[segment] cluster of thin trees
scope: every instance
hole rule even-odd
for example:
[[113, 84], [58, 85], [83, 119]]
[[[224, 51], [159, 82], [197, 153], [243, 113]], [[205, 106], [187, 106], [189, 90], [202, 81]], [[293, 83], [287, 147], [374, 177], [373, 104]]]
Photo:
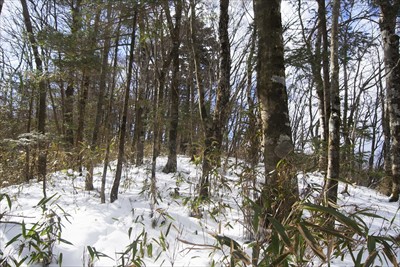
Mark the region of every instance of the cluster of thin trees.
[[[265, 166], [265, 183], [263, 194], [266, 198], [275, 199], [283, 193], [288, 196], [281, 207], [283, 217], [298, 196], [294, 174], [279, 175], [288, 165], [278, 163], [294, 156], [313, 157], [319, 170], [326, 171], [326, 201], [336, 202], [338, 181], [346, 179], [342, 166], [346, 166], [346, 172], [383, 170], [392, 180], [391, 201], [398, 201], [400, 174], [400, 100], [399, 37], [396, 33], [397, 18], [400, 10], [400, 0], [353, 1], [341, 0], [328, 1], [230, 0], [162, 0], [112, 1], [60, 0], [38, 1], [28, 0], [0, 1], [0, 73], [0, 125], [2, 158], [0, 164], [3, 181], [11, 159], [23, 161], [22, 181], [36, 177], [46, 185], [47, 171], [64, 155], [63, 167], [86, 170], [86, 190], [93, 190], [93, 168], [100, 163], [104, 164], [101, 201], [105, 202], [105, 178], [109, 161], [117, 159], [116, 173], [110, 196], [110, 202], [116, 201], [124, 163], [143, 164], [146, 157], [152, 159], [151, 192], [156, 202], [156, 160], [161, 153], [168, 155], [168, 161], [163, 171], [168, 173], [177, 171], [177, 154], [182, 153], [194, 157], [201, 156], [202, 168], [198, 196], [200, 200], [208, 197], [215, 169], [223, 166], [223, 156], [243, 159], [253, 170], [261, 160]], [[265, 201], [267, 213], [276, 208], [271, 201]], [[10, 146], [10, 140], [23, 140], [16, 145]]]

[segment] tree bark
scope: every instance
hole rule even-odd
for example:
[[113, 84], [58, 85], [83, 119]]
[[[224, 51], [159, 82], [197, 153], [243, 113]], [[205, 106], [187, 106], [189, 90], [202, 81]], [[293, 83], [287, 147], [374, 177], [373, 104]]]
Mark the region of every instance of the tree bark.
[[[106, 87], [106, 79], [108, 71], [108, 56], [110, 48], [110, 36], [105, 39], [102, 55], [101, 69], [100, 74], [99, 89], [96, 108], [96, 112], [94, 124], [92, 132], [92, 136], [90, 144], [90, 151], [91, 153], [89, 165], [85, 181], [85, 190], [94, 190], [93, 179], [93, 174], [94, 164], [93, 158], [96, 158], [95, 155], [98, 154], [98, 138], [100, 133], [101, 123], [101, 119], [104, 113], [104, 98]], [[99, 22], [100, 16], [100, 10], [96, 14], [95, 23]], [[94, 49], [95, 43], [95, 36], [93, 36], [92, 44]], [[89, 76], [87, 79], [87, 86], [89, 86], [90, 82]]]
[[390, 202], [395, 202], [399, 200], [400, 188], [400, 67], [399, 44], [399, 37], [395, 32], [397, 15], [400, 9], [400, 1], [398, 0], [392, 1], [386, 0], [378, 1], [381, 11], [380, 25], [384, 48], [384, 57], [386, 80], [386, 89], [387, 105], [389, 120], [391, 142], [390, 144], [391, 166], [392, 186], [391, 195], [389, 199]]
[[199, 185], [199, 196], [201, 200], [209, 196], [210, 178], [212, 168], [220, 165], [221, 149], [222, 142], [225, 131], [229, 113], [230, 91], [230, 46], [228, 32], [229, 14], [228, 16], [229, 0], [220, 0], [220, 16], [219, 27], [220, 49], [220, 79], [218, 84], [216, 105], [213, 116], [210, 115], [205, 101], [205, 90], [200, 71], [200, 56], [197, 36], [194, 31], [195, 17], [195, 2], [192, 0], [190, 1], [191, 15], [190, 25], [191, 33], [191, 42], [194, 64], [194, 69], [198, 92], [200, 117], [202, 122], [204, 137], [204, 145], [202, 159], [202, 174]]
[[173, 24], [172, 19], [170, 13], [168, 4], [165, 4], [164, 7], [166, 13], [168, 25], [172, 41], [172, 50], [171, 52], [173, 69], [172, 72], [172, 79], [170, 89], [170, 111], [169, 142], [168, 147], [169, 151], [168, 156], [168, 160], [165, 167], [163, 168], [163, 172], [166, 173], [176, 172], [177, 168], [177, 135], [178, 131], [179, 111], [179, 77], [178, 77], [180, 65], [179, 58], [180, 34], [181, 20], [183, 3], [182, 0], [177, 0], [175, 6], [175, 27]]
[[228, 11], [229, 7], [229, 0], [220, 0], [219, 34], [219, 40], [220, 50], [219, 54], [220, 58], [219, 63], [219, 78], [216, 103], [213, 119], [213, 130], [216, 144], [215, 155], [218, 165], [220, 165], [221, 157], [221, 150], [223, 139], [225, 133], [229, 115], [230, 89], [230, 76], [231, 68], [230, 45], [228, 29], [229, 25], [229, 15]]
[[[113, 69], [112, 78], [109, 101], [108, 104], [108, 111], [106, 114], [105, 121], [107, 125], [105, 130], [106, 148], [104, 159], [103, 170], [101, 182], [100, 195], [101, 202], [102, 204], [106, 202], [105, 188], [106, 184], [107, 171], [109, 166], [111, 145], [113, 137], [112, 134], [112, 127], [113, 121], [109, 118], [111, 117], [114, 103], [114, 93], [116, 86], [117, 73], [118, 63], [118, 56], [120, 35], [121, 23], [121, 18], [120, 18], [117, 25], [115, 42], [115, 46], [113, 62]], [[107, 21], [109, 24], [107, 28], [107, 32], [109, 32], [109, 28], [111, 23], [111, 9], [112, 5], [108, 3], [107, 12]]]
[[319, 159], [319, 168], [321, 171], [325, 171], [327, 167], [327, 147], [328, 143], [329, 127], [328, 123], [330, 116], [330, 86], [329, 63], [329, 47], [327, 26], [326, 15], [326, 4], [324, 0], [318, 0], [318, 11], [319, 27], [318, 31], [321, 36], [322, 40], [322, 49], [321, 58], [322, 62], [323, 82], [323, 90], [318, 93], [320, 99], [324, 102], [323, 105], [320, 103], [321, 106], [324, 110], [321, 116], [321, 143], [320, 145], [321, 149], [321, 153]]
[[131, 40], [129, 56], [129, 63], [127, 77], [127, 82], [125, 90], [124, 102], [122, 118], [119, 136], [118, 156], [116, 169], [116, 173], [112, 189], [110, 195], [110, 201], [111, 203], [118, 199], [118, 193], [122, 172], [122, 166], [124, 161], [125, 143], [126, 136], [127, 120], [129, 99], [129, 95], [133, 73], [134, 55], [135, 44], [136, 34], [137, 8], [135, 8], [133, 22], [133, 27], [131, 36]]
[[0, 16], [1, 14], [2, 9], [4, 2], [4, 0], [0, 0]]
[[[39, 90], [38, 119], [37, 128], [38, 126], [38, 132], [42, 135], [44, 140], [46, 124], [46, 98], [47, 94], [46, 85], [44, 78], [42, 77], [43, 73], [43, 64], [39, 52], [38, 45], [35, 38], [32, 25], [30, 16], [29, 11], [26, 0], [21, 0], [21, 5], [22, 5], [24, 21], [29, 40], [33, 53], [38, 74], [39, 80], [38, 84], [39, 86]], [[41, 137], [38, 141], [39, 145], [38, 168], [39, 180], [43, 181], [43, 194], [46, 198], [46, 185], [47, 163], [47, 156], [46, 143]]]
[[199, 198], [202, 199], [209, 197], [209, 187], [210, 175], [212, 167], [212, 158], [213, 130], [212, 120], [208, 112], [205, 101], [205, 90], [203, 81], [201, 76], [200, 69], [200, 53], [198, 44], [198, 40], [196, 35], [194, 27], [195, 23], [195, 0], [190, 0], [191, 17], [190, 21], [191, 37], [191, 45], [193, 57], [195, 78], [197, 86], [198, 96], [198, 100], [200, 116], [202, 122], [204, 137], [204, 146], [202, 156], [202, 173], [199, 184]]
[[289, 154], [293, 150], [293, 146], [291, 138], [291, 129], [289, 120], [286, 88], [285, 79], [284, 54], [280, 8], [281, 4], [281, 0], [255, 0], [255, 18], [258, 36], [258, 51], [257, 74], [257, 92], [260, 103], [261, 116], [262, 120], [265, 169], [266, 173], [266, 185], [274, 187], [277, 181], [273, 178], [268, 180], [268, 174], [275, 169], [278, 162]]
[[[329, 128], [328, 151], [328, 164], [325, 188], [325, 200], [328, 206], [334, 207], [337, 201], [338, 181], [340, 173], [340, 106], [339, 83], [339, 72], [338, 49], [338, 34], [339, 28], [338, 21], [340, 9], [340, 0], [334, 0], [333, 4], [332, 17], [331, 40], [331, 61], [330, 65], [331, 69], [331, 75], [330, 98], [331, 102], [330, 107]], [[334, 227], [334, 221], [332, 221], [332, 227]]]

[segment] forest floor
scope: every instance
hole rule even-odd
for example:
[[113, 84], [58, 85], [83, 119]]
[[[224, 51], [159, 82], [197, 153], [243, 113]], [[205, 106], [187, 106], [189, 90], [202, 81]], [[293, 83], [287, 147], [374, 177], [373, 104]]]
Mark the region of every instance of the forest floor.
[[[128, 262], [134, 260], [138, 266], [230, 266], [229, 247], [222, 248], [216, 238], [225, 236], [238, 242], [244, 252], [251, 256], [251, 249], [246, 241], [241, 205], [243, 197], [239, 179], [241, 168], [228, 168], [216, 186], [212, 185], [212, 199], [206, 204], [199, 207], [204, 215], [200, 218], [191, 217], [191, 208], [196, 204], [193, 197], [201, 172], [201, 167], [190, 162], [188, 157], [178, 156], [178, 172], [171, 174], [165, 174], [161, 171], [166, 162], [166, 157], [158, 157], [156, 174], [158, 193], [157, 202], [154, 206], [150, 205], [150, 192], [151, 163], [147, 162], [141, 167], [125, 166], [119, 192], [118, 200], [113, 203], [109, 203], [109, 196], [115, 171], [115, 163], [108, 169], [106, 188], [107, 199], [105, 204], [100, 204], [101, 167], [95, 169], [95, 191], [84, 191], [84, 178], [71, 170], [62, 171], [51, 174], [48, 179], [47, 196], [51, 199], [43, 200], [42, 183], [34, 182], [1, 188], [1, 193], [10, 196], [11, 208], [4, 197], [0, 204], [0, 253], [0, 257], [11, 259], [20, 260], [26, 255], [37, 256], [36, 246], [41, 247], [43, 240], [55, 238], [60, 233], [63, 242], [55, 242], [50, 246], [53, 256], [50, 266], [97, 266], [128, 266]], [[370, 188], [349, 185], [349, 194], [339, 194], [340, 208], [349, 212], [366, 209], [377, 216], [368, 216], [363, 219], [371, 235], [388, 236], [398, 236], [400, 232], [400, 218], [399, 203], [388, 203], [386, 196]], [[298, 176], [300, 192], [303, 196], [311, 188], [320, 187], [323, 181], [322, 175], [316, 173]], [[332, 258], [330, 266], [354, 266], [352, 258], [343, 251], [343, 257]], [[306, 266], [325, 266], [315, 255]], [[39, 242], [31, 233], [43, 233]], [[28, 264], [28, 258], [22, 266], [40, 266], [43, 264]], [[400, 249], [396, 246], [397, 260], [400, 263]], [[389, 263], [382, 261], [377, 265], [384, 266]], [[341, 183], [339, 191], [344, 187]]]

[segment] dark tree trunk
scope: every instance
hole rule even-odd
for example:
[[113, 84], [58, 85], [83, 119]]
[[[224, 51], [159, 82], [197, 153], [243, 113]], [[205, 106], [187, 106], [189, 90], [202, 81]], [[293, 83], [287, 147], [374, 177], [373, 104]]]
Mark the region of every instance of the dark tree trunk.
[[[113, 123], [111, 119], [114, 101], [113, 102], [114, 97], [114, 93], [116, 86], [116, 81], [118, 62], [118, 56], [120, 35], [121, 23], [121, 19], [119, 19], [118, 24], [116, 31], [117, 35], [115, 39], [115, 49], [113, 63], [113, 70], [110, 94], [108, 106], [108, 112], [106, 113], [105, 122], [107, 125], [105, 130], [106, 148], [104, 159], [103, 171], [102, 176], [101, 182], [100, 195], [101, 203], [105, 203], [106, 201], [105, 189], [108, 166], [109, 166], [111, 145], [113, 136], [112, 135], [112, 125]], [[109, 34], [111, 25], [110, 21], [111, 17], [111, 9], [112, 5], [109, 3], [107, 10], [107, 20], [108, 24], [107, 31]]]
[[325, 171], [327, 167], [327, 156], [326, 158], [328, 139], [329, 129], [328, 124], [330, 116], [330, 88], [329, 61], [329, 46], [327, 26], [326, 17], [326, 2], [323, 0], [318, 0], [318, 7], [319, 29], [319, 34], [321, 34], [322, 42], [322, 51], [321, 55], [322, 59], [323, 85], [323, 98], [324, 104], [323, 106], [324, 110], [324, 114], [320, 123], [324, 123], [321, 128], [322, 131], [321, 136], [321, 152], [319, 162], [319, 168], [321, 171]]
[[167, 19], [171, 36], [173, 46], [171, 52], [173, 69], [172, 72], [172, 79], [170, 89], [170, 115], [169, 138], [169, 142], [168, 147], [169, 151], [167, 165], [163, 168], [163, 172], [167, 173], [176, 172], [177, 168], [177, 135], [178, 131], [179, 111], [179, 96], [180, 98], [179, 89], [179, 70], [180, 66], [179, 57], [180, 33], [182, 10], [183, 5], [182, 0], [178, 0], [176, 3], [175, 12], [175, 27], [173, 24], [168, 5], [164, 5], [166, 11]]
[[134, 54], [136, 34], [137, 9], [135, 9], [133, 21], [133, 27], [131, 36], [131, 40], [129, 56], [129, 63], [127, 77], [127, 82], [125, 90], [124, 103], [122, 115], [121, 125], [119, 135], [118, 157], [117, 162], [116, 173], [112, 189], [110, 195], [110, 201], [111, 203], [118, 199], [118, 193], [122, 172], [122, 167], [124, 160], [125, 144], [127, 124], [128, 109], [130, 89], [132, 80], [134, 59]]
[[229, 109], [230, 95], [230, 74], [231, 68], [230, 49], [230, 45], [228, 29], [229, 25], [229, 16], [228, 12], [229, 6], [229, 0], [220, 0], [219, 34], [220, 51], [219, 72], [219, 80], [217, 93], [216, 106], [214, 111], [213, 126], [213, 130], [216, 144], [215, 153], [217, 164], [220, 165], [221, 157], [221, 150], [223, 139], [226, 129], [230, 108]]
[[68, 150], [73, 148], [74, 142], [74, 134], [73, 127], [74, 129], [73, 122], [73, 105], [74, 87], [73, 83], [69, 83], [65, 91], [65, 105], [64, 109], [65, 135], [65, 140], [67, 147]]
[[195, 78], [197, 86], [200, 117], [203, 126], [204, 140], [204, 145], [202, 157], [202, 173], [199, 184], [199, 198], [202, 199], [209, 197], [209, 186], [210, 176], [213, 164], [211, 163], [215, 160], [211, 157], [213, 157], [213, 151], [212, 144], [214, 144], [213, 130], [212, 119], [208, 113], [205, 101], [205, 90], [203, 80], [201, 76], [200, 69], [200, 59], [198, 41], [194, 28], [195, 20], [195, 4], [194, 0], [190, 0], [191, 14], [190, 26], [191, 30], [191, 44], [194, 64], [194, 68]]
[[[38, 89], [39, 93], [38, 114], [37, 116], [38, 120], [38, 132], [42, 135], [44, 139], [46, 123], [46, 95], [47, 97], [46, 83], [43, 77], [41, 77], [43, 73], [43, 64], [39, 52], [38, 45], [35, 38], [32, 25], [30, 16], [29, 11], [26, 0], [21, 0], [21, 5], [22, 5], [24, 21], [29, 40], [33, 53], [37, 70], [39, 75]], [[46, 141], [44, 140], [38, 140], [39, 144], [38, 169], [39, 180], [43, 181], [43, 194], [46, 198], [46, 185], [47, 163], [47, 156]]]
[[[108, 72], [108, 56], [110, 48], [110, 36], [105, 40], [102, 55], [102, 59], [100, 75], [99, 88], [96, 108], [96, 112], [94, 124], [92, 132], [92, 136], [90, 144], [91, 155], [90, 159], [89, 166], [85, 181], [85, 190], [94, 190], [93, 179], [94, 159], [98, 153], [98, 142], [101, 126], [101, 120], [104, 114], [104, 98], [106, 87], [106, 79]], [[95, 23], [100, 20], [100, 11], [96, 14]], [[95, 36], [93, 36], [93, 44], [95, 44]]]
[[190, 1], [191, 11], [191, 19], [190, 23], [191, 33], [191, 42], [194, 64], [194, 69], [198, 91], [200, 116], [202, 122], [204, 135], [204, 145], [202, 159], [202, 176], [199, 185], [199, 197], [202, 199], [209, 196], [210, 178], [212, 168], [220, 166], [221, 159], [221, 147], [224, 134], [225, 134], [229, 111], [230, 91], [230, 46], [228, 32], [229, 14], [228, 16], [229, 0], [220, 0], [219, 38], [220, 44], [220, 79], [218, 84], [216, 105], [214, 111], [214, 116], [211, 117], [205, 102], [205, 90], [200, 71], [200, 59], [198, 41], [194, 28], [195, 15], [195, 5], [194, 1]]

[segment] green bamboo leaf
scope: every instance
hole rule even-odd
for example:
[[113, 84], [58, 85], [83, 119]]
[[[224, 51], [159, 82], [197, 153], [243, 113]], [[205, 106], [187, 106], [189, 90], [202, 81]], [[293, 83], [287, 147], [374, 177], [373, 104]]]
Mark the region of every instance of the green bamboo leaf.
[[385, 240], [382, 239], [380, 243], [384, 246], [383, 250], [387, 258], [390, 260], [393, 265], [393, 267], [399, 267], [399, 263], [397, 261], [397, 255], [395, 255], [393, 251], [392, 246], [388, 244]]
[[371, 253], [375, 251], [376, 249], [376, 240], [374, 236], [368, 236], [367, 241], [367, 246], [369, 253]]
[[63, 255], [64, 254], [60, 253], [58, 259], [58, 261], [59, 267], [63, 266], [62, 265], [63, 259]]
[[348, 241], [351, 242], [353, 241], [353, 239], [349, 237], [334, 229], [326, 228], [327, 227], [322, 227], [318, 225], [312, 224], [308, 222], [303, 222], [310, 227], [315, 229], [321, 232], [323, 232], [337, 237]]
[[304, 203], [302, 208], [312, 211], [317, 211], [325, 213], [330, 215], [334, 217], [343, 224], [351, 228], [358, 234], [362, 235], [362, 231], [356, 221], [355, 221], [343, 214], [339, 212], [335, 209], [330, 207], [325, 207], [323, 206], [310, 203]]
[[0, 194], [0, 200], [1, 202], [3, 198], [5, 198], [7, 202], [7, 204], [10, 210], [12, 206], [12, 203], [10, 197], [6, 194]]
[[269, 265], [270, 267], [281, 266], [282, 266], [281, 264], [290, 254], [290, 252], [287, 252], [281, 255], [276, 259]]
[[131, 234], [133, 229], [131, 226], [128, 231], [129, 240], [131, 238]]
[[322, 249], [306, 226], [303, 224], [297, 224], [297, 228], [305, 240], [306, 242], [310, 247], [316, 254], [318, 257], [324, 261], [326, 261], [326, 257]]
[[47, 198], [45, 197], [40, 200], [36, 206], [39, 206], [47, 204], [48, 202], [54, 198], [57, 194], [56, 192], [55, 194], [54, 194], [51, 196]]
[[95, 259], [94, 258], [94, 254], [95, 255], [93, 250], [91, 246], [87, 246], [87, 249], [89, 253], [91, 260]]
[[167, 237], [169, 233], [170, 229], [172, 225], [172, 222], [171, 222], [168, 227], [165, 235]]
[[372, 266], [373, 262], [374, 263], [376, 256], [377, 258], [378, 252], [379, 251], [374, 250], [376, 251], [374, 251], [371, 253], [370, 254], [363, 265], [363, 267], [367, 267]]
[[151, 243], [147, 245], [147, 251], [148, 257], [152, 258], [153, 254], [153, 248], [152, 243]]
[[74, 244], [62, 238], [59, 238], [59, 242], [61, 242], [69, 245], [73, 245]]
[[361, 249], [358, 254], [356, 259], [355, 266], [361, 266], [362, 257], [364, 252], [364, 248], [361, 248]]
[[5, 247], [7, 247], [12, 244], [17, 240], [19, 240], [17, 239], [23, 235], [21, 234], [17, 234], [17, 235], [13, 237], [10, 241], [7, 242]]
[[289, 237], [287, 236], [286, 231], [283, 225], [278, 221], [275, 218], [271, 217], [266, 218], [268, 219], [278, 233], [281, 237], [284, 243], [290, 248], [292, 247], [291, 244]]

